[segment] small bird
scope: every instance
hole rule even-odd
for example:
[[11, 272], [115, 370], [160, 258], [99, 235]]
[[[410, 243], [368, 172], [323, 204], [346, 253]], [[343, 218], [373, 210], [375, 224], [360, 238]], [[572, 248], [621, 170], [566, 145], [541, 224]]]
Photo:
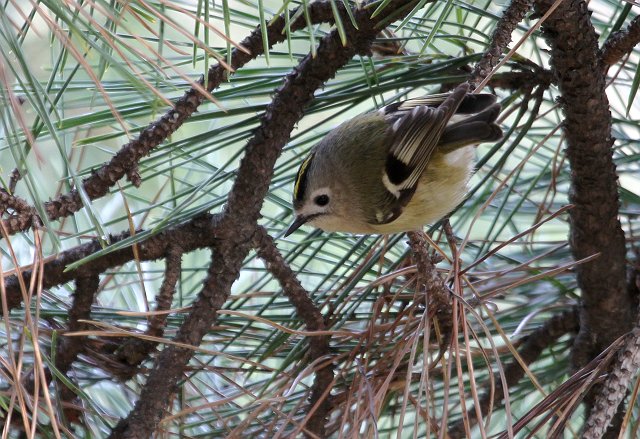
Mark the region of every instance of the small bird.
[[417, 230], [445, 216], [464, 199], [474, 164], [474, 145], [484, 142], [493, 142], [502, 138], [502, 130], [495, 122], [501, 108], [493, 94], [469, 94], [469, 85], [464, 83], [449, 93], [430, 95], [387, 105], [379, 110], [359, 115], [330, 131], [311, 151], [298, 170], [294, 185], [293, 196], [294, 220], [286, 232], [285, 237], [307, 223], [328, 232], [337, 231], [361, 234], [387, 234]]

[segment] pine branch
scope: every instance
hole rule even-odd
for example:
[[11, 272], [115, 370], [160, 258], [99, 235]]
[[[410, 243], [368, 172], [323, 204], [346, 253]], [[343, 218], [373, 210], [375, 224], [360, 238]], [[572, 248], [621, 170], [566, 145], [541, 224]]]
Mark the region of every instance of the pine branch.
[[609, 36], [603, 45], [600, 51], [600, 60], [603, 67], [607, 68], [617, 63], [626, 55], [631, 52], [636, 45], [640, 43], [640, 16], [636, 16], [629, 24], [626, 29], [621, 30]]
[[[582, 293], [582, 305], [580, 313], [580, 331], [571, 350], [574, 369], [582, 367], [619, 337], [631, 329], [634, 319], [634, 307], [626, 288], [625, 236], [618, 218], [618, 178], [613, 160], [613, 140], [611, 136], [611, 117], [598, 50], [598, 37], [592, 24], [586, 2], [579, 0], [562, 2], [543, 24], [543, 33], [551, 48], [551, 65], [561, 93], [561, 102], [565, 117], [564, 129], [567, 143], [566, 153], [572, 170], [570, 201], [575, 207], [569, 211], [571, 249], [576, 261], [599, 253], [599, 258], [576, 267], [577, 281]], [[551, 0], [537, 0], [536, 9], [542, 16], [555, 2]], [[587, 399], [588, 405], [592, 400], [592, 393]]]

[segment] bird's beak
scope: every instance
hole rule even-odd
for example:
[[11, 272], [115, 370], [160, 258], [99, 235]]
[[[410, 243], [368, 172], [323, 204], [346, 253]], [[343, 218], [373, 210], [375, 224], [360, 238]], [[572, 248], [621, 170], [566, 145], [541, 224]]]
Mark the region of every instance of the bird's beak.
[[286, 237], [293, 233], [295, 231], [312, 218], [308, 216], [299, 215], [297, 216], [296, 216], [284, 235]]

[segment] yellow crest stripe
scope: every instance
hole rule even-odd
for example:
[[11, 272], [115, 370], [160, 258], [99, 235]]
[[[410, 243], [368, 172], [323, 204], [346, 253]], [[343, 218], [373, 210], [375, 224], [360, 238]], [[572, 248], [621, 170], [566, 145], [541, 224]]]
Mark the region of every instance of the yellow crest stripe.
[[301, 190], [304, 183], [302, 183], [305, 179], [305, 175], [308, 167], [315, 153], [311, 153], [301, 164], [295, 179], [293, 194], [295, 199], [299, 199]]

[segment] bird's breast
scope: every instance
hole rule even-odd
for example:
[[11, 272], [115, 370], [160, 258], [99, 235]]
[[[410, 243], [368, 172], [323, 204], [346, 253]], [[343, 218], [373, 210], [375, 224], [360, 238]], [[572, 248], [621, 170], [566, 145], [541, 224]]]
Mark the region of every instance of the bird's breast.
[[420, 229], [426, 224], [434, 223], [446, 215], [464, 200], [467, 190], [467, 184], [473, 170], [474, 162], [474, 149], [471, 145], [454, 151], [448, 154], [434, 153], [425, 172], [420, 179], [415, 193], [398, 219], [388, 224], [376, 225], [374, 227], [378, 233], [395, 233]]

